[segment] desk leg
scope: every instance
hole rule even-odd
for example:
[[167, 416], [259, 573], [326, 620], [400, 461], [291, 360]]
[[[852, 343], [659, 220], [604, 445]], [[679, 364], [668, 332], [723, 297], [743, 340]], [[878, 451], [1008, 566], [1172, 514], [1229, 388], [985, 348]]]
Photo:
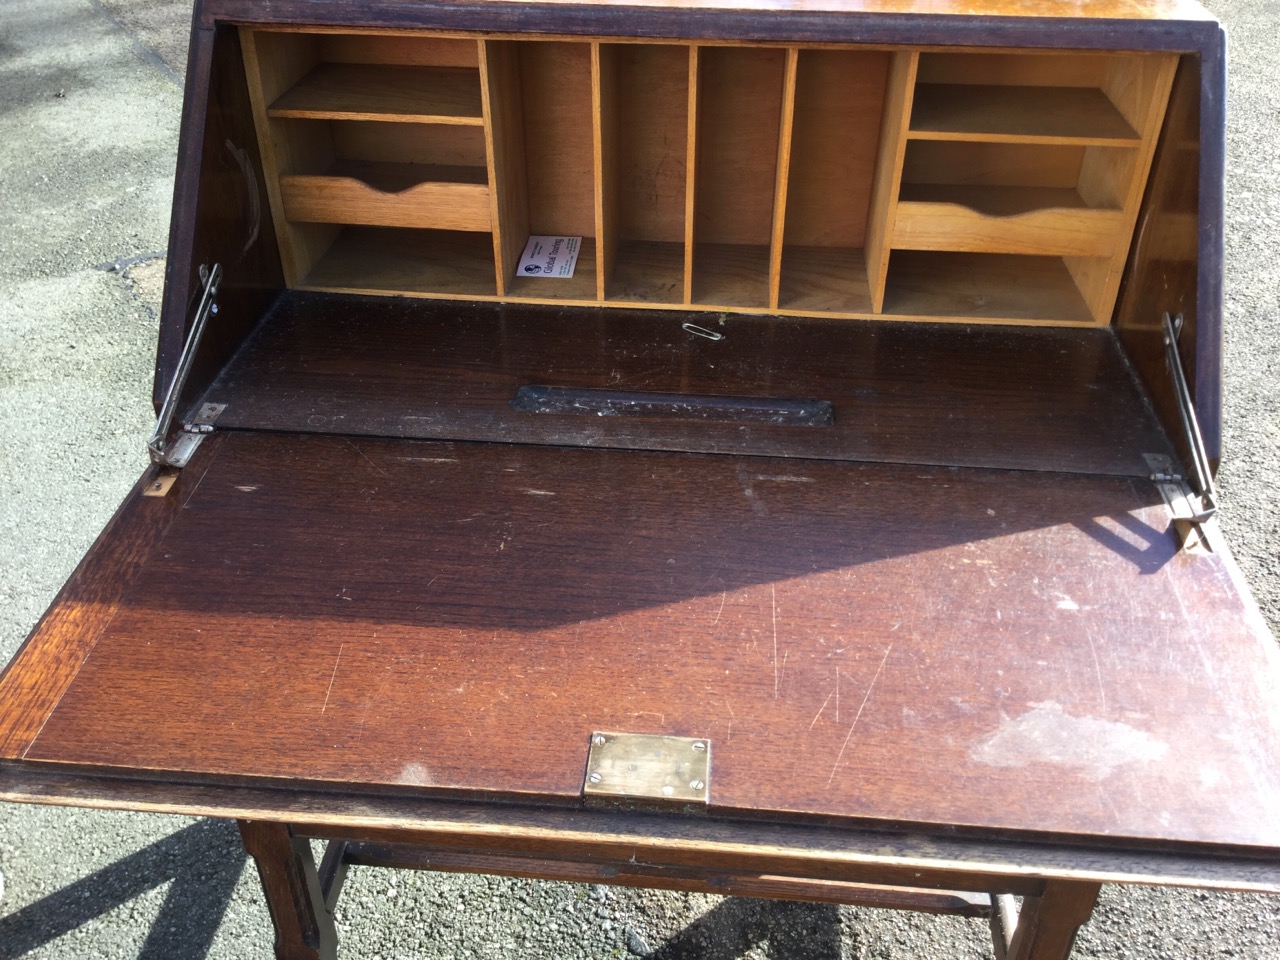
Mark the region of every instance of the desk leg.
[[336, 960], [337, 936], [332, 914], [326, 907], [309, 842], [293, 835], [289, 827], [281, 824], [243, 820], [238, 823], [245, 851], [255, 859], [275, 932], [275, 955], [278, 960]]
[[1007, 960], [1067, 960], [1072, 950], [1079, 927], [1090, 919], [1100, 891], [1100, 884], [1086, 882], [1049, 880], [1041, 896], [1024, 898], [1016, 927], [1006, 955]]

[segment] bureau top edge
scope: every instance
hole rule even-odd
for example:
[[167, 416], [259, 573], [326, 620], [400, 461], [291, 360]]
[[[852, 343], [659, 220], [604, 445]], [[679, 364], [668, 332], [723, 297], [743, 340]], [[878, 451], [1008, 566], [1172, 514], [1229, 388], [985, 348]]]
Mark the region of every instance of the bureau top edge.
[[266, 27], [275, 25], [313, 30], [441, 31], [473, 36], [523, 34], [554, 38], [666, 39], [787, 44], [873, 44], [930, 47], [983, 46], [1115, 50], [1154, 50], [1209, 53], [1220, 48], [1222, 32], [1212, 13], [1193, 0], [1093, 0], [1085, 10], [1074, 0], [778, 0], [436, 0], [386, 0], [372, 4], [333, 0], [196, 0], [194, 23], [197, 28], [209, 28], [220, 22]]

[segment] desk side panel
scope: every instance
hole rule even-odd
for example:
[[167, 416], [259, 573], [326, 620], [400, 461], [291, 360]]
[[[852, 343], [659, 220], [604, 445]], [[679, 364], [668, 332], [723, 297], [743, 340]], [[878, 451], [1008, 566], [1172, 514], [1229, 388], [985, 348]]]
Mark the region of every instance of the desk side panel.
[[234, 28], [221, 26], [193, 31], [179, 147], [164, 296], [153, 389], [153, 402], [159, 407], [173, 378], [202, 290], [199, 268], [221, 263], [224, 276], [218, 292], [219, 313], [209, 322], [179, 409], [180, 416], [198, 398], [285, 286], [251, 109], [240, 37]]

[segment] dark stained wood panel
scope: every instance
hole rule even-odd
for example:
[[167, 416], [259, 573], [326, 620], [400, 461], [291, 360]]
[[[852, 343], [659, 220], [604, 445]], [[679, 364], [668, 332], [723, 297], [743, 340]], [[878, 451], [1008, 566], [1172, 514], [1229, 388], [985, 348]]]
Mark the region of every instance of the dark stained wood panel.
[[[66, 583], [39, 624], [0, 675], [0, 758], [22, 757], [116, 613], [140, 569], [184, 507], [186, 499], [199, 485], [207, 457], [173, 478], [168, 495], [161, 497], [140, 495], [158, 483], [165, 483], [172, 472], [149, 468], [99, 536], [91, 552]], [[223, 438], [215, 437], [206, 446], [214, 450]]]
[[1280, 846], [1280, 657], [1223, 553], [1179, 553], [1160, 498], [1145, 480], [922, 467], [517, 446], [231, 433], [35, 742], [26, 759], [231, 780], [258, 777], [426, 795], [475, 795], [577, 804], [590, 731], [605, 729], [711, 738], [713, 813], [953, 825], [987, 834], [1090, 835], [1138, 841]]
[[[1150, 471], [1142, 454], [1172, 452], [1111, 331], [745, 317], [710, 323], [724, 338], [716, 342], [683, 330], [688, 313], [410, 301], [289, 293], [281, 300], [203, 400], [228, 405], [218, 423], [229, 427], [403, 437], [475, 440], [1037, 469], [1144, 476]], [[718, 397], [820, 399], [834, 404], [834, 425], [820, 429], [752, 424], [524, 413], [511, 408], [519, 389], [528, 385]]]

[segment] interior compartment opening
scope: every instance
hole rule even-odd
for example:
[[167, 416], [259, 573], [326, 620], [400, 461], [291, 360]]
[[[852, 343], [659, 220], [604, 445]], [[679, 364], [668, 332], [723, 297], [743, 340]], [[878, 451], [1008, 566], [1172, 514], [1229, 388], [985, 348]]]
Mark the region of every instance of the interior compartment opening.
[[780, 49], [703, 47], [697, 50], [696, 180], [693, 214], [692, 302], [758, 309], [769, 308], [770, 253], [777, 179], [778, 142], [783, 101], [786, 52]]
[[784, 187], [786, 200], [778, 300], [779, 309], [866, 314], [872, 309], [864, 251], [890, 57], [888, 53], [800, 50], [797, 58], [791, 133]]
[[687, 186], [690, 51], [688, 47], [628, 44], [601, 44], [598, 49], [599, 181], [603, 299], [613, 302], [679, 304], [684, 302]]

